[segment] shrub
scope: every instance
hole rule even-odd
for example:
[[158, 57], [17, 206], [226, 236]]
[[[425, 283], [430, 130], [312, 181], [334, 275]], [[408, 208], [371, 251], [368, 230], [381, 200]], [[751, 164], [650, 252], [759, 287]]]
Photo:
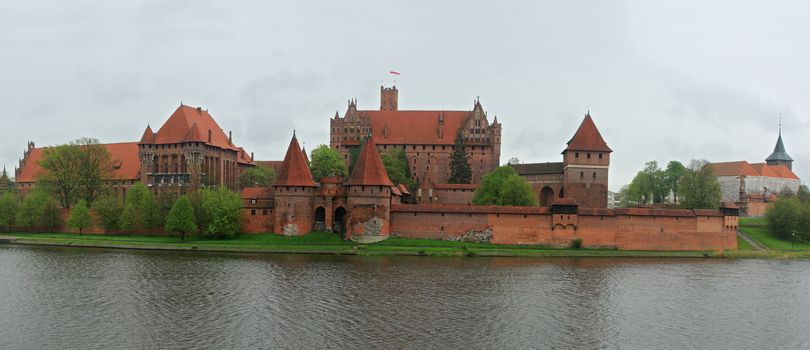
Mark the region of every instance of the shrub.
[[60, 224], [60, 220], [58, 214], [58, 204], [52, 199], [48, 193], [42, 190], [34, 190], [27, 194], [17, 212], [16, 221], [19, 227], [52, 229]]
[[9, 229], [15, 225], [16, 217], [18, 209], [18, 202], [14, 195], [9, 192], [4, 192], [0, 197], [0, 229]]
[[179, 234], [182, 240], [184, 240], [187, 234], [197, 231], [197, 226], [194, 214], [194, 209], [188, 196], [183, 195], [174, 204], [170, 210], [166, 218], [165, 232]]
[[78, 230], [80, 235], [83, 230], [91, 226], [92, 224], [92, 218], [90, 214], [85, 200], [81, 199], [77, 203], [70, 211], [70, 215], [68, 221], [68, 226]]
[[578, 238], [576, 238], [571, 240], [571, 248], [576, 249], [581, 249], [582, 247], [582, 240]]

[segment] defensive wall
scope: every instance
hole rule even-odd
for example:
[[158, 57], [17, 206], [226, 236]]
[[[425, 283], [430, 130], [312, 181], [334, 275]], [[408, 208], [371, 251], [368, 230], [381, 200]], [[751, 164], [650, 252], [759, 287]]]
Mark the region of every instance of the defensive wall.
[[592, 209], [566, 205], [546, 207], [506, 207], [450, 205], [394, 205], [391, 211], [391, 235], [409, 238], [462, 240], [471, 237], [486, 237], [487, 241], [497, 244], [567, 246], [575, 239], [580, 239], [584, 247], [615, 248], [625, 250], [717, 250], [737, 248], [736, 232], [738, 224], [737, 209], [705, 210], [669, 210], [640, 208], [622, 209]]

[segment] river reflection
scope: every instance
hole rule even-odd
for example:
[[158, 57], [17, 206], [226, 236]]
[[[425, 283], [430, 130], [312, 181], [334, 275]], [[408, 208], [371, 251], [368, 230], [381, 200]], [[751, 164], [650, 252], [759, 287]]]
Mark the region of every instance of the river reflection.
[[314, 255], [219, 254], [151, 252], [92, 249], [0, 246], [0, 348], [169, 348], [586, 348], [678, 349], [685, 348], [810, 348], [810, 336], [806, 330], [810, 321], [810, 262], [762, 260], [565, 258], [543, 259], [503, 258], [366, 257]]

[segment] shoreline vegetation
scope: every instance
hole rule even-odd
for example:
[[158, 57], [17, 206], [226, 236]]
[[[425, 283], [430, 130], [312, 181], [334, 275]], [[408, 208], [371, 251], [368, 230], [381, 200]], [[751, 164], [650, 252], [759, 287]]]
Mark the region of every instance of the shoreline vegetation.
[[184, 240], [170, 236], [77, 234], [59, 233], [11, 233], [3, 234], [0, 242], [10, 244], [71, 247], [129, 249], [147, 250], [258, 253], [325, 254], [371, 256], [409, 256], [484, 257], [650, 257], [673, 258], [763, 258], [810, 259], [810, 244], [780, 240], [767, 232], [762, 218], [742, 218], [740, 229], [767, 250], [760, 250], [738, 237], [739, 249], [720, 251], [637, 251], [606, 249], [580, 249], [537, 246], [505, 245], [401, 238], [393, 237], [379, 243], [363, 244], [342, 240], [337, 234], [316, 232], [301, 236], [286, 237], [270, 233], [244, 235], [231, 239], [213, 239], [194, 237]]

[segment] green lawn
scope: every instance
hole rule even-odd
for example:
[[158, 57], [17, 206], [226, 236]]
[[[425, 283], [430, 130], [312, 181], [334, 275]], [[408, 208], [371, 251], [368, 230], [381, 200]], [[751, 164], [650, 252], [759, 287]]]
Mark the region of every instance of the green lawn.
[[776, 250], [810, 250], [810, 243], [802, 242], [797, 242], [793, 243], [790, 241], [780, 239], [769, 233], [765, 226], [744, 226], [740, 225], [740, 230], [744, 232], [761, 244], [769, 249]]
[[757, 249], [749, 243], [744, 239], [738, 236], [737, 238], [738, 246], [738, 250], [743, 251], [754, 251]]

